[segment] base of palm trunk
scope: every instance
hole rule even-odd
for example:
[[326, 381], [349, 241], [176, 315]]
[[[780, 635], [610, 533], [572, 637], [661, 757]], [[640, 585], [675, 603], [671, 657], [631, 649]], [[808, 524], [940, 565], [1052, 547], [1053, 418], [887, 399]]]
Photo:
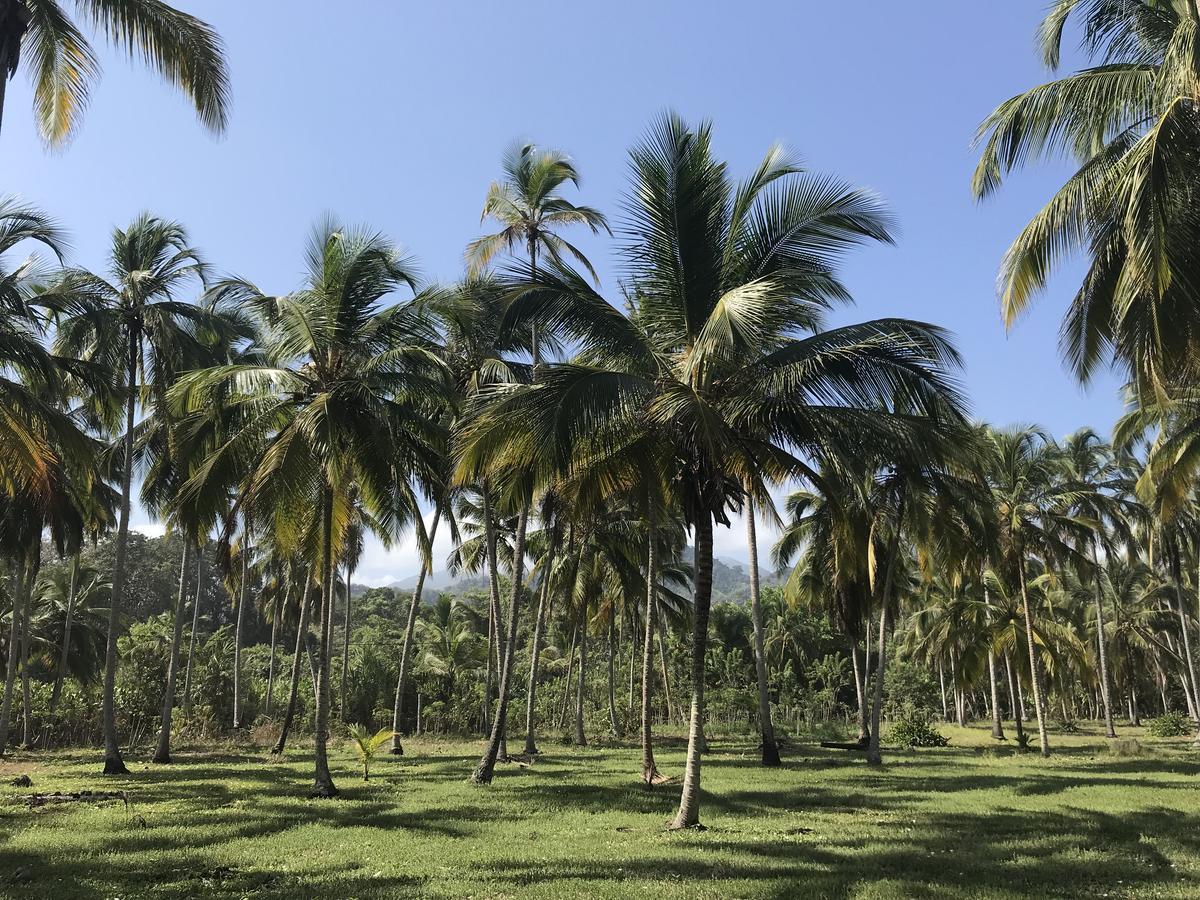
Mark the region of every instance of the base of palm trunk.
[[170, 753], [159, 753], [156, 753], [152, 760], [153, 763], [166, 765], [167, 764], [171, 764], [172, 760]]
[[128, 775], [129, 771], [119, 756], [115, 757], [106, 756], [104, 764], [103, 775]]
[[471, 781], [476, 784], [485, 785], [490, 785], [493, 779], [494, 771], [494, 765], [490, 765], [485, 762], [479, 765], [474, 771], [471, 776]]
[[777, 743], [773, 740], [764, 740], [762, 746], [762, 755], [761, 764], [765, 767], [775, 767], [780, 766], [782, 762], [778, 749]]
[[527, 739], [524, 750], [524, 754], [529, 757], [535, 756], [540, 754], [540, 751], [534, 742]]
[[669, 831], [690, 830], [701, 832], [706, 831], [707, 827], [699, 822], [685, 823], [681, 823], [677, 820], [672, 822], [668, 829]]
[[390, 751], [390, 754], [396, 756], [404, 756], [404, 751], [402, 745], [398, 743], [394, 743]]
[[339, 795], [339, 791], [331, 781], [325, 781], [319, 780], [314, 783], [313, 789], [309, 795], [309, 799], [331, 799], [335, 798]]

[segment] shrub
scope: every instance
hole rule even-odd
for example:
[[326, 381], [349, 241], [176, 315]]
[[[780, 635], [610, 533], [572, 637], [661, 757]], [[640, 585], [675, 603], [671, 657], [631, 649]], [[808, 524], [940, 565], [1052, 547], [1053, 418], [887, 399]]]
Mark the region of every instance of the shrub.
[[1176, 711], [1170, 711], [1159, 717], [1149, 720], [1146, 725], [1148, 733], [1157, 737], [1173, 737], [1190, 735], [1194, 729], [1194, 725], [1191, 719], [1183, 713]]
[[890, 742], [901, 746], [913, 748], [918, 747], [946, 747], [950, 741], [934, 727], [926, 716], [918, 713], [908, 713], [895, 721], [892, 725], [890, 731]]
[[1110, 742], [1110, 751], [1112, 755], [1119, 757], [1130, 757], [1143, 755], [1144, 747], [1141, 742], [1134, 738], [1119, 738]]

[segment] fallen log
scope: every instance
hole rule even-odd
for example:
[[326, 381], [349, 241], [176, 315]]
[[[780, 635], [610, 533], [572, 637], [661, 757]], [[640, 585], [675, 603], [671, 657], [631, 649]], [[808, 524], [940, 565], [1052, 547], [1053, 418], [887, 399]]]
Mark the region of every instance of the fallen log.
[[820, 746], [826, 749], [836, 749], [850, 751], [866, 752], [868, 748], [868, 744], [856, 742], [852, 743], [826, 741], [821, 741]]

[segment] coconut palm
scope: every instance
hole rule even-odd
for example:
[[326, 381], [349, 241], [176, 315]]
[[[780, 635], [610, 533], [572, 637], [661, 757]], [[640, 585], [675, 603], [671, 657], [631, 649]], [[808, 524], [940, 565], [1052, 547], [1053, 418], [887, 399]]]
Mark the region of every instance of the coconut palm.
[[1057, 72], [1067, 26], [1076, 20], [1083, 35], [1083, 52], [1095, 64], [1024, 92], [1001, 104], [979, 127], [982, 155], [972, 184], [978, 197], [994, 194], [1013, 170], [1036, 158], [1068, 157], [1078, 169], [1022, 231], [1003, 259], [999, 295], [1005, 318], [1011, 326], [1066, 258], [1078, 251], [1088, 255], [1089, 267], [1062, 323], [1061, 350], [1077, 377], [1085, 381], [1110, 357], [1128, 369], [1141, 390], [1172, 384], [1180, 377], [1194, 375], [1200, 334], [1197, 271], [1192, 250], [1200, 233], [1200, 220], [1195, 215], [1198, 179], [1200, 55], [1195, 52], [1198, 11], [1191, 0], [1054, 0], [1038, 35], [1045, 63]]
[[417, 304], [409, 302], [381, 308], [378, 304], [403, 286], [416, 286], [412, 263], [382, 236], [364, 229], [347, 229], [329, 218], [316, 226], [305, 254], [308, 270], [303, 288], [285, 296], [269, 297], [245, 281], [227, 283], [226, 299], [238, 298], [260, 317], [265, 363], [238, 362], [196, 372], [181, 381], [173, 396], [189, 412], [202, 411], [214, 395], [229, 392], [236, 423], [184, 491], [202, 498], [209, 483], [224, 485], [241, 476], [237, 505], [256, 522], [271, 522], [276, 541], [287, 547], [303, 547], [304, 509], [316, 510], [317, 548], [307, 547], [321, 591], [320, 626], [316, 658], [315, 763], [313, 797], [336, 796], [326, 754], [331, 700], [330, 650], [336, 551], [345, 544], [355, 496], [388, 538], [419, 518], [419, 504], [410, 480], [413, 473], [434, 470], [440, 433], [437, 402], [445, 393], [443, 368]]
[[[806, 468], [798, 455], [836, 446], [849, 457], [868, 443], [898, 451], [923, 447], [931, 421], [951, 420], [957, 394], [943, 373], [957, 358], [941, 331], [920, 323], [886, 320], [810, 334], [836, 277], [826, 279], [827, 290], [814, 298], [814, 269], [824, 266], [823, 248], [841, 246], [881, 227], [876, 202], [830, 180], [802, 176], [774, 150], [750, 178], [736, 185], [710, 151], [710, 126], [693, 129], [668, 115], [631, 154], [633, 177], [626, 241], [634, 314], [626, 317], [573, 271], [556, 263], [519, 290], [506, 319], [513, 329], [536, 320], [566, 335], [581, 348], [576, 361], [551, 366], [534, 385], [491, 391], [488, 404], [464, 430], [459, 449], [460, 479], [532, 459], [537, 483], [616, 457], [626, 445], [653, 435], [670, 452], [661, 466], [675, 475], [679, 501], [696, 546], [692, 658], [693, 696], [687, 769], [676, 828], [698, 825], [706, 643], [711, 596], [713, 524], [727, 524], [727, 509], [740, 503], [747, 480], [756, 485]], [[841, 206], [815, 245], [790, 240], [800, 221], [830, 206]], [[875, 408], [876, 401], [903, 392], [920, 415], [897, 415]]]
[[[2, 119], [7, 82], [22, 68], [26, 68], [34, 86], [34, 110], [38, 131], [48, 146], [61, 147], [77, 129], [100, 71], [99, 62], [81, 27], [71, 18], [58, 0], [0, 0], [0, 123]], [[223, 131], [227, 122], [230, 103], [229, 75], [222, 41], [209, 24], [164, 2], [127, 2], [123, 0], [75, 0], [77, 14], [113, 45], [154, 68], [165, 80], [182, 91], [192, 103], [203, 125], [215, 134]]]

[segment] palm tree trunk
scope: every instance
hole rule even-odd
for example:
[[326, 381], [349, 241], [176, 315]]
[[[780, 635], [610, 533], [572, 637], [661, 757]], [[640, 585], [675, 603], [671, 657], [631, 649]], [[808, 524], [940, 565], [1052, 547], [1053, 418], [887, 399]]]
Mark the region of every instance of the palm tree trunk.
[[556, 551], [557, 537], [557, 528], [553, 528], [543, 570], [531, 647], [531, 654], [526, 703], [526, 731], [524, 753], [530, 756], [535, 755], [539, 752], [536, 740], [536, 718], [535, 705], [540, 663], [540, 653], [545, 625], [546, 611], [549, 596], [551, 575]]
[[[607, 679], [608, 705], [610, 721], [610, 731], [613, 738], [619, 737], [622, 730], [618, 722], [615, 699], [615, 663], [618, 650], [616, 638], [616, 629], [615, 618], [610, 611], [608, 632]], [[647, 629], [647, 634], [652, 633], [652, 629]]]
[[1018, 561], [1018, 572], [1025, 622], [1025, 628], [1030, 664], [1031, 676], [1041, 755], [1047, 758], [1050, 754], [1050, 750], [1046, 718], [1045, 698], [1034, 638], [1034, 616], [1028, 596], [1024, 558]]
[[[949, 722], [947, 694], [944, 667], [940, 658], [938, 661], [938, 671], [942, 706], [943, 710], [943, 720]], [[855, 661], [855, 668], [857, 671], [857, 661]]]
[[41, 556], [41, 530], [39, 527], [35, 545], [32, 550], [26, 578], [27, 582], [23, 598], [24, 605], [21, 649], [22, 709], [22, 746], [27, 749], [32, 747], [33, 735], [29, 656], [32, 639], [31, 617], [32, 609], [32, 597], [40, 570]]
[[772, 721], [766, 660], [764, 649], [764, 633], [761, 601], [754, 500], [747, 494], [746, 514], [751, 605], [758, 698], [759, 724], [762, 742], [762, 765], [770, 767], [777, 766], [781, 763]]
[[713, 522], [710, 514], [705, 512], [698, 516], [694, 529], [695, 543], [695, 589], [693, 609], [692, 695], [687, 756], [680, 806], [670, 828], [675, 829], [699, 826], [701, 771], [701, 753], [704, 746], [705, 684], [705, 666], [712, 588], [713, 552]]
[[322, 499], [322, 603], [317, 668], [318, 681], [315, 702], [315, 773], [313, 790], [310, 796], [316, 798], [331, 798], [339, 794], [329, 771], [327, 751], [331, 697], [330, 682], [330, 642], [332, 626], [333, 589], [334, 575], [332, 520], [333, 492], [328, 482], [324, 487]]
[[242, 727], [242, 639], [244, 616], [249, 597], [249, 571], [250, 541], [249, 528], [243, 530], [241, 553], [242, 559], [242, 568], [235, 624], [234, 641], [233, 727], [235, 731]]
[[354, 568], [347, 562], [346, 575], [346, 586], [341, 675], [340, 684], [340, 697], [339, 710], [343, 723], [348, 722], [347, 715], [347, 686], [349, 674], [349, 655], [351, 632], [352, 577]]
[[268, 678], [265, 701], [265, 714], [269, 717], [272, 710], [277, 653], [278, 633], [282, 609], [286, 607], [290, 598], [291, 586], [290, 581], [281, 596], [277, 590], [272, 608], [272, 624], [269, 655]]
[[106, 646], [102, 720], [105, 751], [103, 775], [123, 775], [129, 773], [122, 759], [117, 733], [115, 702], [115, 685], [118, 656], [117, 642], [121, 608], [124, 597], [134, 455], [134, 432], [138, 385], [137, 378], [140, 349], [138, 337], [134, 334], [129, 337], [124, 443], [124, 462], [121, 482], [121, 493]]
[[1097, 628], [1098, 655], [1100, 671], [1100, 695], [1103, 706], [1106, 734], [1110, 738], [1116, 737], [1110, 697], [1110, 681], [1108, 671], [1107, 648], [1103, 599], [1103, 593], [1098, 555], [1097, 540], [1092, 540], [1092, 553], [1095, 570], [1094, 581]]
[[187, 578], [191, 556], [192, 542], [185, 538], [176, 606], [174, 616], [171, 647], [161, 710], [159, 737], [153, 763], [166, 764], [171, 762], [170, 745], [172, 715], [175, 699], [175, 693], [187, 595]]
[[[867, 679], [865, 668], [865, 661], [861, 658], [857, 639], [851, 638], [850, 643], [852, 664], [858, 707], [859, 729], [858, 744], [865, 745], [869, 740], [869, 725], [868, 706], [866, 701]], [[943, 680], [943, 705], [945, 708], [945, 693]]]
[[890, 626], [891, 596], [899, 554], [901, 524], [903, 520], [904, 508], [902, 497], [896, 511], [896, 523], [890, 543], [887, 566], [879, 596], [881, 611], [880, 615], [878, 659], [872, 706], [871, 733], [867, 754], [867, 764], [877, 766], [882, 764], [880, 749], [881, 736], [880, 731], [882, 700], [887, 658], [887, 637]]
[[654, 625], [657, 613], [657, 577], [658, 557], [656, 535], [651, 522], [647, 553], [646, 584], [645, 630], [642, 663], [641, 734], [642, 756], [642, 781], [648, 785], [653, 785], [660, 777], [654, 758], [652, 732], [653, 650]]
[[66, 677], [69, 661], [70, 639], [72, 629], [74, 608], [77, 597], [79, 572], [81, 561], [81, 552], [77, 551], [72, 558], [70, 571], [67, 604], [64, 619], [60, 658], [49, 704], [49, 715], [53, 718], [60, 700], [62, 688]]
[[864, 626], [864, 645], [862, 661], [863, 671], [863, 688], [860, 700], [859, 713], [860, 726], [859, 743], [865, 747], [869, 742], [871, 733], [870, 720], [870, 693], [872, 681], [871, 628], [869, 619]]
[[667, 716], [668, 722], [675, 722], [677, 718], [677, 711], [673, 702], [671, 690], [665, 631], [664, 617], [660, 609], [656, 618], [656, 626], [664, 695], [667, 706]]
[[992, 720], [992, 738], [999, 740], [1004, 740], [1005, 736], [1003, 728], [1002, 713], [999, 698], [999, 683], [995, 653], [989, 649], [988, 660], [990, 691], [990, 709]]
[[[501, 608], [497, 551], [497, 538], [492, 514], [490, 489], [485, 481], [481, 486], [485, 531], [485, 547], [489, 576], [489, 596], [495, 643], [494, 647], [497, 671], [501, 673], [505, 667], [504, 658], [507, 651], [503, 637], [505, 633]], [[506, 740], [506, 721], [501, 731], [497, 759], [508, 760]], [[494, 726], [496, 716], [492, 716], [492, 725]]]
[[15, 70], [19, 57], [22, 42], [31, 21], [31, 13], [25, 4], [11, 0], [0, 0], [0, 127], [2, 127], [7, 83], [11, 71]]
[[490, 732], [490, 720], [493, 674], [493, 664], [496, 648], [496, 639], [495, 624], [490, 603], [489, 601], [488, 616], [487, 653], [482, 710], [482, 731], [485, 736]]
[[20, 611], [23, 605], [24, 578], [23, 567], [19, 562], [13, 562], [10, 580], [13, 587], [10, 593], [13, 598], [5, 681], [3, 699], [0, 703], [0, 757], [6, 752], [11, 723], [12, 702], [15, 690], [18, 660], [18, 654], [16, 650], [19, 646], [22, 632]]
[[586, 606], [582, 614], [583, 622], [580, 627], [579, 660], [580, 665], [577, 686], [574, 735], [576, 745], [585, 746], [587, 742], [584, 727], [584, 709], [586, 694], [586, 668], [587, 634], [586, 620], [587, 614]]
[[1023, 720], [1024, 702], [1019, 677], [1014, 671], [1009, 654], [1005, 652], [1005, 662], [1008, 678], [1010, 703], [1012, 707], [1018, 750], [1023, 751], [1027, 750], [1028, 739], [1024, 729]]
[[432, 567], [432, 551], [442, 511], [442, 503], [440, 499], [435, 506], [434, 517], [430, 531], [430, 560], [422, 562], [410, 603], [402, 650], [394, 703], [392, 728], [393, 732], [391, 752], [394, 755], [403, 755], [401, 732], [403, 725], [403, 708], [410, 668], [415, 627], [419, 612], [419, 606], [426, 576]]
[[306, 645], [305, 637], [308, 630], [311, 602], [311, 569], [305, 571], [299, 601], [299, 612], [296, 641], [290, 676], [288, 699], [279, 737], [271, 752], [275, 756], [283, 752], [294, 718], [297, 703], [302, 664], [302, 651]]
[[507, 625], [508, 629], [500, 671], [500, 683], [496, 711], [488, 744], [472, 776], [472, 781], [478, 784], [488, 784], [492, 781], [495, 765], [499, 756], [504, 735], [515, 648], [523, 578], [526, 535], [530, 504], [523, 501], [518, 518], [512, 565], [512, 589], [510, 599]]
[[566, 674], [564, 691], [556, 722], [556, 727], [561, 729], [565, 726], [567, 711], [569, 707], [573, 678], [578, 632], [577, 625], [572, 632], [567, 659], [568, 663], [568, 669]]
[[192, 675], [196, 644], [200, 604], [203, 595], [204, 553], [203, 547], [197, 545], [197, 581], [193, 607], [193, 615], [189, 641], [188, 657], [185, 669], [183, 707], [185, 719], [190, 718], [192, 711]]

